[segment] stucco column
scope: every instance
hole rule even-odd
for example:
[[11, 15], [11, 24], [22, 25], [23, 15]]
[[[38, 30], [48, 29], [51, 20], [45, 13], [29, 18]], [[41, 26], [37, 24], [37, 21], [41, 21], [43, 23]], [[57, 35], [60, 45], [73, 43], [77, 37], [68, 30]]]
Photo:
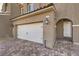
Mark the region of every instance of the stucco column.
[[79, 25], [73, 25], [73, 43], [79, 45]]
[[17, 27], [18, 26], [14, 25], [13, 30], [13, 37], [16, 38], [17, 38]]
[[51, 48], [53, 48], [56, 37], [56, 30], [55, 19], [53, 18], [55, 18], [54, 14], [50, 15], [49, 14], [48, 23], [49, 24], [45, 24], [44, 22], [44, 30], [43, 28], [44, 32], [43, 30], [44, 34], [43, 36], [44, 38], [46, 47]]

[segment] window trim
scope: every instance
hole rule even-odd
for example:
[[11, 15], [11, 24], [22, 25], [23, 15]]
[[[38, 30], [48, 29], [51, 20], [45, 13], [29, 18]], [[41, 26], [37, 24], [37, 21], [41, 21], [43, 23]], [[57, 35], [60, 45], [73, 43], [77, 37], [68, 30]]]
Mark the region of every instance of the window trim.
[[2, 7], [2, 12], [1, 10], [0, 15], [10, 15], [10, 12], [12, 12], [7, 10], [8, 4], [9, 3], [1, 3], [3, 4]]
[[0, 13], [4, 11], [2, 11], [3, 7], [3, 3], [0, 3], [0, 9], [1, 7], [0, 12]]
[[35, 11], [34, 10], [34, 3], [28, 3], [27, 6], [27, 12]]

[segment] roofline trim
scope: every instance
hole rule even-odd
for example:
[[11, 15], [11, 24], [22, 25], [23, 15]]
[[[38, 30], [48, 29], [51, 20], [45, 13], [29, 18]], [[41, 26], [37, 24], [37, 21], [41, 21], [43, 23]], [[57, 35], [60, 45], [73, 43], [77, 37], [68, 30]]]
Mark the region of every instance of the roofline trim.
[[24, 14], [11, 19], [9, 20], [13, 21], [26, 17], [34, 15], [43, 13], [49, 11], [53, 10], [55, 13], [55, 9], [53, 5], [50, 6], [39, 10], [32, 12], [34, 11], [27, 13]]

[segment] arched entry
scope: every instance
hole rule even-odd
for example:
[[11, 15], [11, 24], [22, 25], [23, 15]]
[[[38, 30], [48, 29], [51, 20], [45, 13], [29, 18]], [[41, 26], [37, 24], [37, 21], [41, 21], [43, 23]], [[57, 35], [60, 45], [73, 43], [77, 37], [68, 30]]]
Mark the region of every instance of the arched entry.
[[62, 39], [70, 41], [73, 41], [72, 37], [73, 35], [72, 29], [73, 31], [72, 25], [72, 21], [68, 19], [63, 19], [59, 20], [56, 24], [56, 38], [58, 39]]

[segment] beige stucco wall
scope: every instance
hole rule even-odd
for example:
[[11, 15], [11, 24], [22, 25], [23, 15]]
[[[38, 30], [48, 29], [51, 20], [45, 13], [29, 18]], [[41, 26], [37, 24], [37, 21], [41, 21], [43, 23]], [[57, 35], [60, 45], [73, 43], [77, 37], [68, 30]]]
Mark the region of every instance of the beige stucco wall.
[[[0, 12], [0, 37], [4, 37], [11, 36], [10, 33], [11, 32], [10, 27], [10, 22], [9, 21], [10, 17], [10, 13], [6, 14], [5, 13], [1, 14]], [[8, 7], [7, 11], [10, 11], [9, 7], [10, 9], [10, 5], [11, 4], [7, 5], [7, 9]], [[3, 7], [5, 7], [4, 5], [3, 3]], [[4, 9], [5, 8], [3, 8], [3, 9]]]
[[[8, 15], [4, 14], [5, 15], [0, 14], [0, 37], [11, 37], [12, 35], [12, 26], [11, 28], [12, 23], [10, 21], [11, 18], [16, 16], [20, 14], [17, 6], [15, 5], [17, 4], [10, 4], [9, 2], [7, 9], [7, 10], [11, 12], [12, 13], [6, 14]], [[10, 8], [12, 9], [9, 9]]]
[[[79, 12], [78, 14], [79, 10], [79, 4], [77, 3], [55, 3], [56, 11], [56, 17], [57, 21], [63, 18], [66, 18], [72, 21], [73, 22], [73, 26], [74, 25], [79, 25]], [[75, 27], [77, 26], [74, 26], [73, 29], [73, 41], [79, 43], [79, 26]]]
[[9, 27], [9, 23], [10, 25], [8, 18], [9, 20], [9, 16], [4, 15], [0, 15], [0, 37], [4, 37], [9, 35], [9, 29], [10, 31]]
[[56, 25], [56, 38], [59, 39], [63, 39], [63, 22], [61, 21], [59, 22], [57, 22]]
[[10, 14], [11, 18], [10, 19], [18, 16], [21, 15], [21, 12], [19, 7], [17, 3], [11, 3], [11, 16]]

